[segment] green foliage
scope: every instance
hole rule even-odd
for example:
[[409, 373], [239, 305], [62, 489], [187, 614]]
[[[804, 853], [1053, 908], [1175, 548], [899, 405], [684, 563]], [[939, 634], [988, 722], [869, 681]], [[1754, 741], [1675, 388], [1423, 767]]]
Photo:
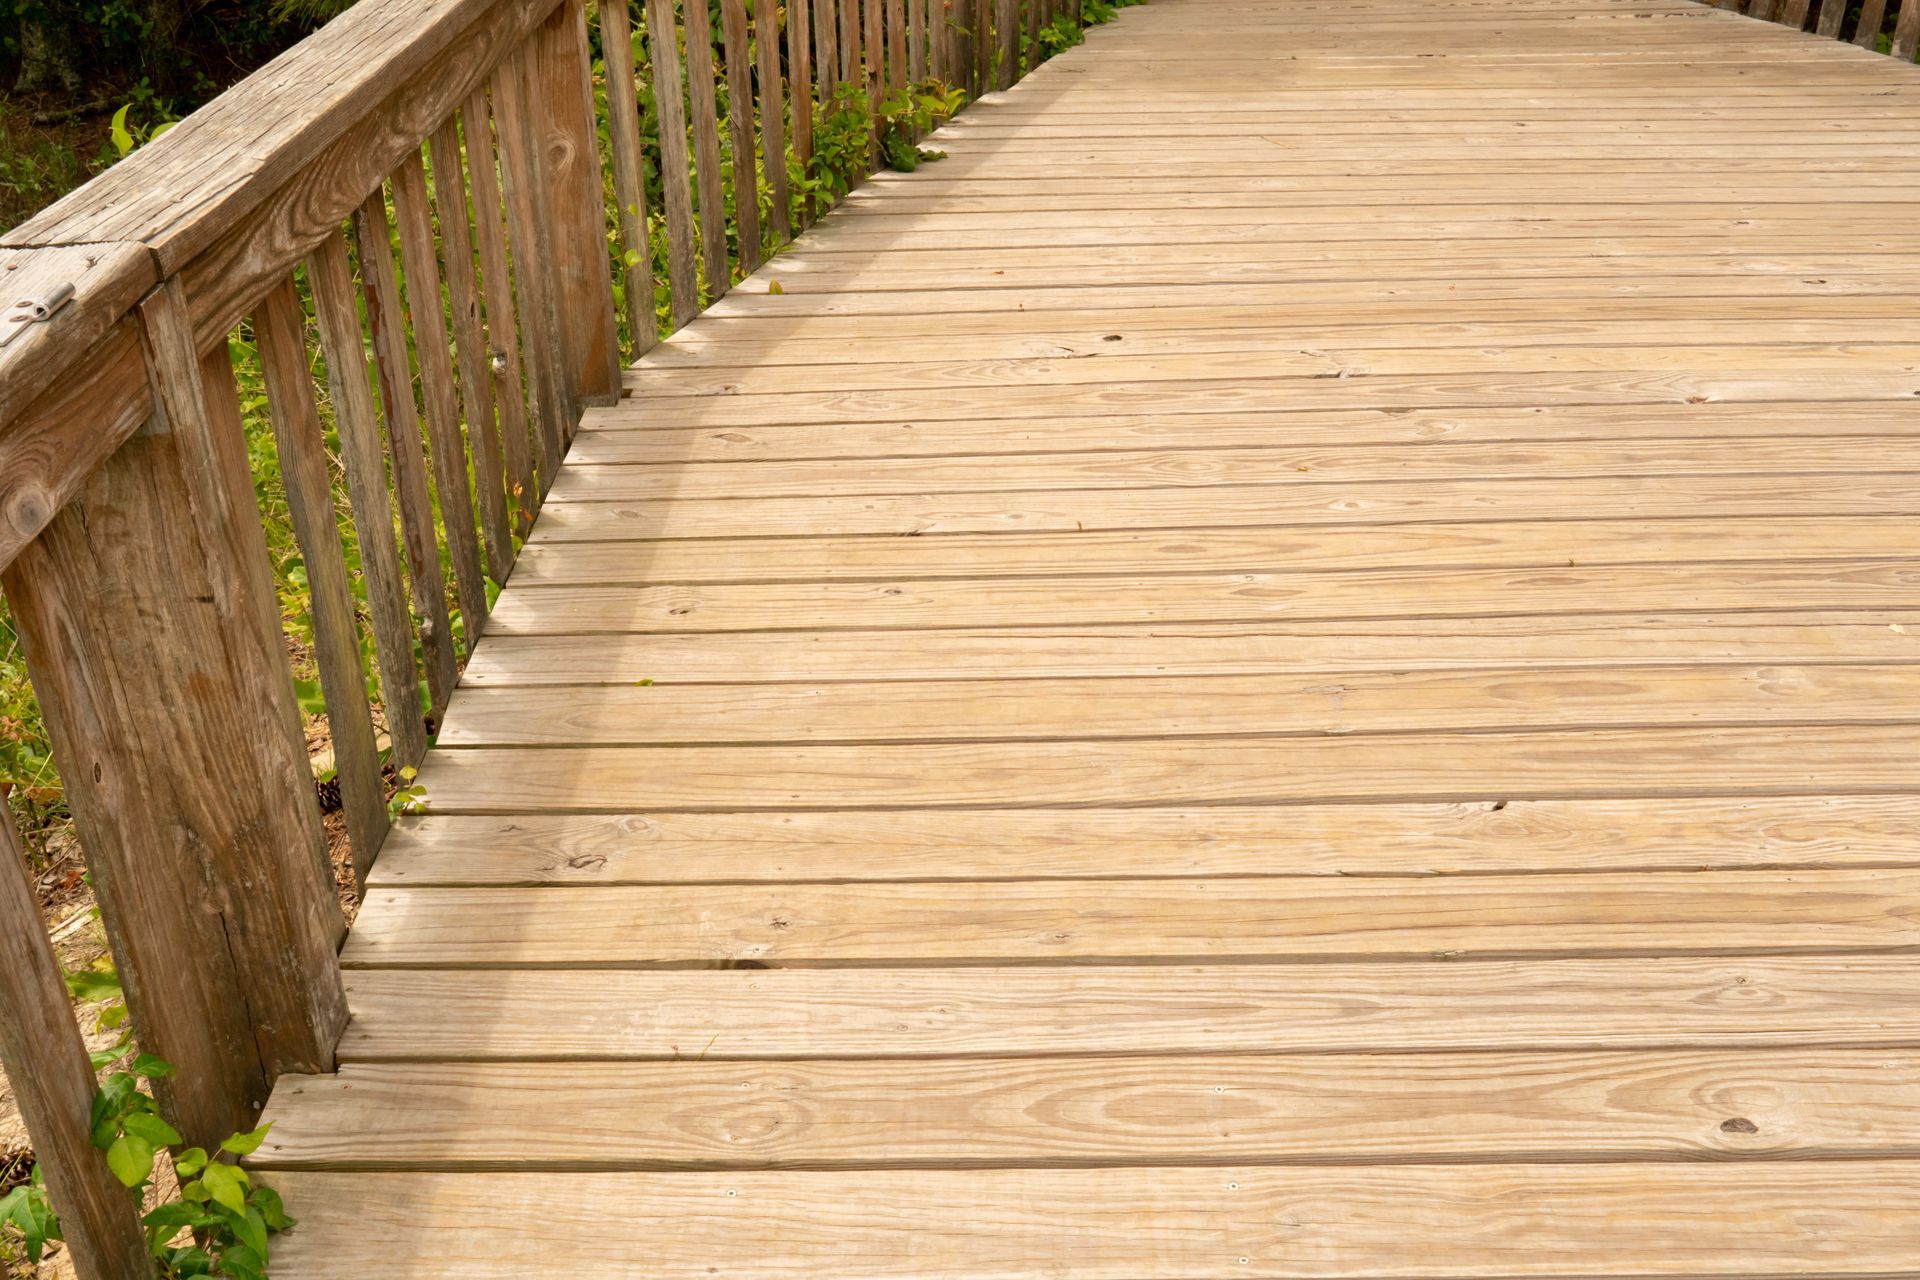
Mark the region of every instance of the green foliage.
[[[257, 1150], [271, 1125], [228, 1137], [213, 1154], [197, 1147], [176, 1151], [171, 1159], [178, 1182], [176, 1195], [145, 1214], [142, 1220], [159, 1275], [165, 1280], [221, 1276], [241, 1280], [265, 1280], [271, 1236], [292, 1225], [276, 1192], [256, 1185], [234, 1161]], [[160, 1114], [151, 1093], [140, 1085], [174, 1074], [171, 1065], [143, 1053], [124, 1070], [109, 1073], [95, 1097], [91, 1119], [93, 1144], [102, 1151], [116, 1179], [142, 1201], [151, 1185], [159, 1151], [180, 1146], [181, 1136]]]
[[36, 1165], [28, 1183], [16, 1186], [0, 1198], [0, 1238], [18, 1236], [27, 1261], [36, 1264], [42, 1259], [47, 1243], [61, 1239], [59, 1223], [46, 1193], [42, 1171]]
[[896, 171], [911, 172], [923, 161], [944, 158], [946, 153], [920, 148], [916, 140], [965, 106], [966, 96], [962, 90], [932, 78], [891, 91], [882, 99], [877, 110], [882, 158]]

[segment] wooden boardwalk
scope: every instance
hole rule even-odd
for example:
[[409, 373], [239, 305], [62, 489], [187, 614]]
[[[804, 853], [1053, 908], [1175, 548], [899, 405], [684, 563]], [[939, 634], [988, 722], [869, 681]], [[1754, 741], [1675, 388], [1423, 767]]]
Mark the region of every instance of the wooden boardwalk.
[[947, 160], [877, 180], [628, 374], [630, 400], [589, 414], [422, 771], [433, 813], [394, 830], [344, 954], [352, 1012], [337, 1076], [283, 1078], [259, 1159], [303, 1223], [275, 1248], [274, 1277], [643, 1277], [653, 1280], [1213, 1280], [1218, 1277], [1895, 1277], [1920, 1265], [1920, 70], [1680, 0], [1153, 0], [941, 132]]

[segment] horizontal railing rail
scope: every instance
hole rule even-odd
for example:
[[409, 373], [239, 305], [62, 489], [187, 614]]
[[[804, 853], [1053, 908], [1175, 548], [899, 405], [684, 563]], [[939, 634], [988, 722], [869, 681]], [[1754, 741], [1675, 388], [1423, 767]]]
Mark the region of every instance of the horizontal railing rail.
[[[345, 928], [319, 792], [334, 796], [355, 884], [372, 861], [586, 408], [619, 399], [623, 364], [722, 295], [928, 120], [901, 104], [1005, 87], [1081, 30], [1078, 0], [725, 0], [689, 11], [666, 0], [456, 0], [365, 1], [0, 242], [7, 311], [0, 327], [0, 583], [22, 642], [141, 1047], [177, 1069], [154, 1086], [175, 1128], [202, 1147], [251, 1124], [277, 1074], [328, 1070], [348, 1012], [336, 953]], [[85, 1057], [30, 1031], [72, 1018], [47, 949], [24, 942], [0, 991], [0, 1043], [83, 1277], [127, 1276], [132, 1206], [105, 1186], [79, 1105]], [[281, 506], [303, 577], [292, 589], [268, 540], [262, 496]], [[0, 893], [0, 929], [40, 933], [31, 894]], [[316, 788], [314, 726], [323, 723], [331, 776]], [[311, 670], [317, 700], [296, 683], [295, 659]]]

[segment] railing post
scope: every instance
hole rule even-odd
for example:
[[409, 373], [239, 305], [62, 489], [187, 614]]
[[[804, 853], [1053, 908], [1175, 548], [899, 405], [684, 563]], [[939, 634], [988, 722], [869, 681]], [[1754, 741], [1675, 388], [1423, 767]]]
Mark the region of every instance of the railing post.
[[103, 1154], [92, 1146], [89, 1121], [96, 1080], [26, 874], [22, 850], [4, 804], [0, 804], [0, 864], [0, 904], [0, 1061], [26, 1125], [54, 1210], [60, 1217], [64, 1241], [80, 1280], [142, 1280], [153, 1273], [134, 1200], [112, 1175]]
[[251, 1123], [277, 1073], [328, 1069], [347, 1011], [335, 953], [344, 927], [329, 868], [283, 645], [225, 344], [199, 359], [176, 283], [151, 293], [139, 309], [153, 409], [149, 420], [7, 570], [5, 579], [141, 1044], [179, 1070], [159, 1085], [162, 1101], [190, 1142], [207, 1145]]
[[610, 404], [620, 399], [621, 368], [616, 315], [611, 283], [606, 207], [600, 159], [584, 0], [564, 0], [532, 36], [533, 104], [551, 225], [552, 274], [555, 282], [563, 361], [575, 405]]

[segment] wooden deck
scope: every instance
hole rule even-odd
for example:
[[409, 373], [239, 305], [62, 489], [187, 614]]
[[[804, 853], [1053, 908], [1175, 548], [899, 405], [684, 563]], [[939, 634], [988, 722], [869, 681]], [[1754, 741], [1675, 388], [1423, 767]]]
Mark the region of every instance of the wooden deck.
[[433, 813], [395, 829], [344, 955], [353, 1014], [337, 1076], [282, 1079], [259, 1158], [303, 1224], [275, 1248], [274, 1277], [621, 1277], [661, 1280], [1212, 1280], [1219, 1277], [1893, 1277], [1920, 1273], [1920, 153], [1920, 70], [1679, 0], [1153, 0], [942, 132], [949, 159], [873, 183], [628, 375], [629, 400], [589, 415], [422, 772]]

